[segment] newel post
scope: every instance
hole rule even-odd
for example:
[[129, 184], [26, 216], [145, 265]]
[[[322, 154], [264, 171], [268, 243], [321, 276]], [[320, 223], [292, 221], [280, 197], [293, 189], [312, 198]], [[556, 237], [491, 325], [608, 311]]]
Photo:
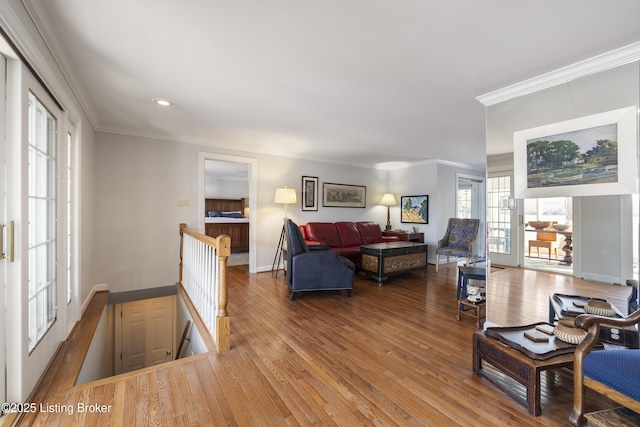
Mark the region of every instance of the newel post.
[[217, 242], [219, 278], [219, 282], [217, 299], [218, 305], [218, 311], [216, 315], [216, 329], [217, 333], [216, 342], [216, 348], [218, 353], [226, 351], [230, 349], [230, 320], [228, 316], [227, 309], [228, 300], [226, 272], [227, 272], [227, 261], [230, 254], [230, 250], [231, 240], [229, 236], [221, 235], [216, 238]]

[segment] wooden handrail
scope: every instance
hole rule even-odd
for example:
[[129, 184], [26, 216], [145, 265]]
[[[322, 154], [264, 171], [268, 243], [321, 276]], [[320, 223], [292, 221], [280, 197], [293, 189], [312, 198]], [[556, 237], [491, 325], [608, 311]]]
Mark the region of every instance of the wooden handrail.
[[219, 285], [217, 289], [216, 300], [217, 311], [215, 315], [215, 336], [213, 337], [216, 344], [216, 348], [219, 353], [230, 349], [230, 327], [227, 309], [228, 302], [227, 283], [227, 261], [230, 254], [231, 240], [229, 236], [223, 235], [214, 238], [209, 236], [204, 235], [195, 230], [188, 228], [186, 224], [180, 223], [180, 253], [179, 276], [179, 281], [184, 287], [183, 280], [184, 234], [210, 247], [214, 248], [218, 261], [217, 270], [219, 281]]

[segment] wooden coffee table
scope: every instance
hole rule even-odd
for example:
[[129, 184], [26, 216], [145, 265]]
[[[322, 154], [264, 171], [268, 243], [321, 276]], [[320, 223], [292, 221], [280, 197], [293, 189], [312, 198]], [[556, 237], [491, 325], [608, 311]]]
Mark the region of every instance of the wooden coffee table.
[[[565, 353], [542, 360], [531, 358], [520, 351], [504, 344], [497, 339], [486, 336], [485, 331], [478, 331], [473, 334], [473, 372], [488, 379], [492, 383], [508, 394], [526, 407], [531, 415], [537, 416], [541, 415], [540, 382], [540, 375], [542, 371], [561, 368], [573, 368], [573, 353]], [[484, 370], [482, 366], [482, 361], [489, 363], [495, 368], [517, 381], [526, 388], [526, 400], [512, 389]]]
[[361, 275], [368, 273], [378, 280], [378, 286], [382, 286], [384, 280], [388, 279], [389, 276], [418, 270], [423, 271], [425, 278], [428, 274], [427, 267], [427, 251], [428, 245], [423, 243], [400, 241], [390, 242], [362, 245], [360, 249], [362, 259], [361, 266]]

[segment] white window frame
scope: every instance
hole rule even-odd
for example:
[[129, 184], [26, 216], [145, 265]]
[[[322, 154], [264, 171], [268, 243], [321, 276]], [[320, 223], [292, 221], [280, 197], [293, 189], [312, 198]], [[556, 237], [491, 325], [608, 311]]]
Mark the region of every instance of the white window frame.
[[28, 290], [27, 294], [28, 306], [28, 351], [32, 352], [57, 320], [58, 288], [61, 279], [57, 266], [65, 261], [60, 259], [59, 230], [58, 222], [60, 197], [58, 185], [59, 157], [58, 130], [60, 125], [59, 120], [38, 97], [33, 91], [29, 91], [28, 110], [28, 216], [29, 220], [28, 235]]

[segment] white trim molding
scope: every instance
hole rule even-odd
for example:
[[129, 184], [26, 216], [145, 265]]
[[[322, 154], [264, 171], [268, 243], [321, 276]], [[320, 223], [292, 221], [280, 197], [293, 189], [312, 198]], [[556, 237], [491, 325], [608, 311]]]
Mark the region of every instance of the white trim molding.
[[476, 99], [487, 107], [551, 87], [574, 80], [578, 78], [607, 70], [639, 60], [640, 60], [640, 42], [637, 42], [602, 54], [538, 76], [479, 96]]

